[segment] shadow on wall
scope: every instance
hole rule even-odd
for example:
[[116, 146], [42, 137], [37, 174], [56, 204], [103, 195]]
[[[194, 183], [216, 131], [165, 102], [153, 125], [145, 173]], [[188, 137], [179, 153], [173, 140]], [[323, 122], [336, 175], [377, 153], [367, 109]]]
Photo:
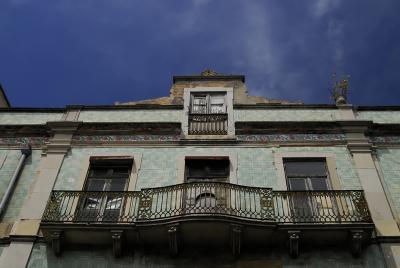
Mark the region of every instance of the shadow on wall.
[[123, 267], [146, 268], [208, 268], [212, 267], [221, 268], [242, 268], [265, 267], [277, 268], [282, 267], [355, 267], [365, 267], [374, 268], [385, 267], [382, 255], [377, 245], [371, 245], [365, 250], [360, 258], [356, 259], [352, 257], [348, 250], [344, 249], [333, 248], [315, 251], [304, 249], [298, 259], [291, 259], [288, 255], [286, 250], [278, 251], [272, 248], [268, 254], [268, 249], [257, 252], [244, 252], [239, 259], [234, 259], [228, 251], [211, 252], [206, 250], [193, 250], [184, 252], [175, 258], [170, 257], [167, 252], [160, 250], [145, 248], [137, 249], [133, 250], [127, 249], [123, 258], [117, 259], [113, 258], [112, 250], [98, 247], [84, 247], [71, 249], [67, 249], [61, 257], [55, 257], [51, 248], [43, 244], [36, 244], [32, 252], [27, 268], [77, 268], [84, 267], [89, 268], [112, 267], [125, 268]]

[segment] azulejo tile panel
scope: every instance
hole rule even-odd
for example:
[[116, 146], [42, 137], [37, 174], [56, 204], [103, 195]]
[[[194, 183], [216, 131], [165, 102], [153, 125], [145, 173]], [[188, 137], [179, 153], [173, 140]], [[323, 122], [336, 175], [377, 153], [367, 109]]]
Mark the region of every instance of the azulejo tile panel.
[[400, 143], [400, 136], [375, 136], [370, 138], [371, 142], [376, 143]]
[[114, 143], [135, 142], [159, 142], [178, 141], [181, 137], [178, 135], [93, 135], [87, 136], [73, 136], [72, 142], [76, 144], [83, 143]]
[[46, 137], [11, 137], [3, 138], [4, 137], [0, 138], [0, 145], [9, 145], [13, 146], [26, 145], [30, 144], [31, 145], [44, 145], [47, 141], [48, 143], [48, 138]]
[[263, 135], [237, 135], [237, 139], [241, 141], [254, 142], [306, 142], [310, 141], [315, 142], [321, 141], [325, 142], [330, 141], [345, 141], [346, 138], [344, 134], [267, 134]]

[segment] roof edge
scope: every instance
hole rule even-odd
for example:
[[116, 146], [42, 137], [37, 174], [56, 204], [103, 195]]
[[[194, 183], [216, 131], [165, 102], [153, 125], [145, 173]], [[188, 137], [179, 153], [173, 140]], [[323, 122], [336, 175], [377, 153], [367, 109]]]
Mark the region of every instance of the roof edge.
[[173, 76], [173, 83], [175, 83], [181, 81], [218, 81], [235, 80], [239, 80], [244, 83], [245, 81], [245, 76], [243, 75], [214, 75], [210, 76], [198, 75], [192, 75], [190, 76]]

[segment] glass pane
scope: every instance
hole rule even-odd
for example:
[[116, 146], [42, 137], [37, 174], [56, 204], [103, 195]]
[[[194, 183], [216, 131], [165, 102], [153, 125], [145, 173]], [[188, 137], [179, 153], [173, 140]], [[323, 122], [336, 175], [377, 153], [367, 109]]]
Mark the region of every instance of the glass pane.
[[89, 178], [87, 182], [86, 189], [88, 191], [103, 191], [105, 187], [106, 181], [108, 180], [104, 179]]
[[211, 113], [225, 113], [224, 108], [224, 106], [222, 105], [217, 104], [219, 105], [212, 104], [214, 105], [211, 105]]
[[298, 161], [294, 162], [288, 161], [289, 162], [285, 162], [285, 171], [287, 176], [302, 176], [306, 177], [321, 176], [326, 176], [326, 165], [324, 161]]
[[124, 179], [120, 179], [116, 178], [111, 180], [110, 181], [110, 186], [108, 190], [111, 191], [123, 191], [125, 190], [126, 182], [128, 180]]
[[306, 183], [306, 179], [302, 178], [289, 178], [288, 177], [289, 185], [290, 190], [295, 191], [308, 190], [307, 187]]
[[223, 105], [224, 103], [224, 96], [222, 95], [213, 95], [215, 96], [211, 96], [211, 101], [210, 99], [211, 104], [218, 104]]
[[108, 171], [108, 168], [106, 167], [99, 168], [97, 167], [95, 168], [91, 168], [90, 173], [89, 171], [89, 176], [91, 177], [102, 176], [106, 176]]
[[315, 191], [324, 190], [329, 190], [328, 183], [327, 184], [327, 179], [326, 177], [324, 178], [310, 178], [311, 182], [312, 190], [317, 190]]
[[122, 201], [122, 197], [114, 197], [112, 198], [108, 198], [107, 202], [106, 203], [106, 208], [107, 210], [112, 209], [119, 209], [121, 207]]
[[195, 97], [193, 100], [192, 108], [192, 112], [195, 113], [206, 113], [206, 109], [207, 105], [206, 98], [204, 97]]
[[186, 164], [187, 170], [187, 177], [190, 178], [208, 179], [225, 177], [229, 177], [229, 160], [210, 160], [194, 159], [190, 159], [192, 160], [187, 160]]
[[113, 176], [128, 176], [130, 172], [130, 170], [131, 169], [122, 167], [120, 168], [114, 168], [113, 171]]

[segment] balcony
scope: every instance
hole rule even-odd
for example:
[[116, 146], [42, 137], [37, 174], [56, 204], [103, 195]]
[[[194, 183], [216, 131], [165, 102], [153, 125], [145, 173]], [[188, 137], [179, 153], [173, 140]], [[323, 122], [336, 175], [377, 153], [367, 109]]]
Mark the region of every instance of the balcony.
[[370, 236], [373, 226], [363, 192], [355, 190], [331, 191], [274, 191], [270, 188], [249, 187], [226, 183], [210, 182], [196, 182], [156, 188], [148, 188], [141, 191], [125, 192], [53, 191], [42, 219], [41, 228], [46, 239], [51, 242], [56, 253], [60, 253], [62, 240], [67, 243], [88, 244], [98, 241], [98, 243], [113, 243], [115, 256], [120, 256], [122, 239], [137, 245], [144, 244], [162, 245], [169, 244], [170, 252], [177, 255], [179, 241], [183, 240], [185, 244], [196, 244], [207, 241], [206, 246], [217, 245], [230, 244], [232, 253], [236, 255], [240, 253], [242, 241], [246, 244], [258, 245], [279, 244], [283, 241], [289, 241], [290, 254], [295, 257], [298, 253], [299, 241], [310, 241], [316, 238], [329, 243], [344, 242], [350, 237], [353, 247], [353, 252], [356, 256]]
[[189, 115], [189, 129], [188, 131], [189, 135], [227, 135], [228, 114], [224, 113], [214, 114], [199, 114], [193, 113]]

